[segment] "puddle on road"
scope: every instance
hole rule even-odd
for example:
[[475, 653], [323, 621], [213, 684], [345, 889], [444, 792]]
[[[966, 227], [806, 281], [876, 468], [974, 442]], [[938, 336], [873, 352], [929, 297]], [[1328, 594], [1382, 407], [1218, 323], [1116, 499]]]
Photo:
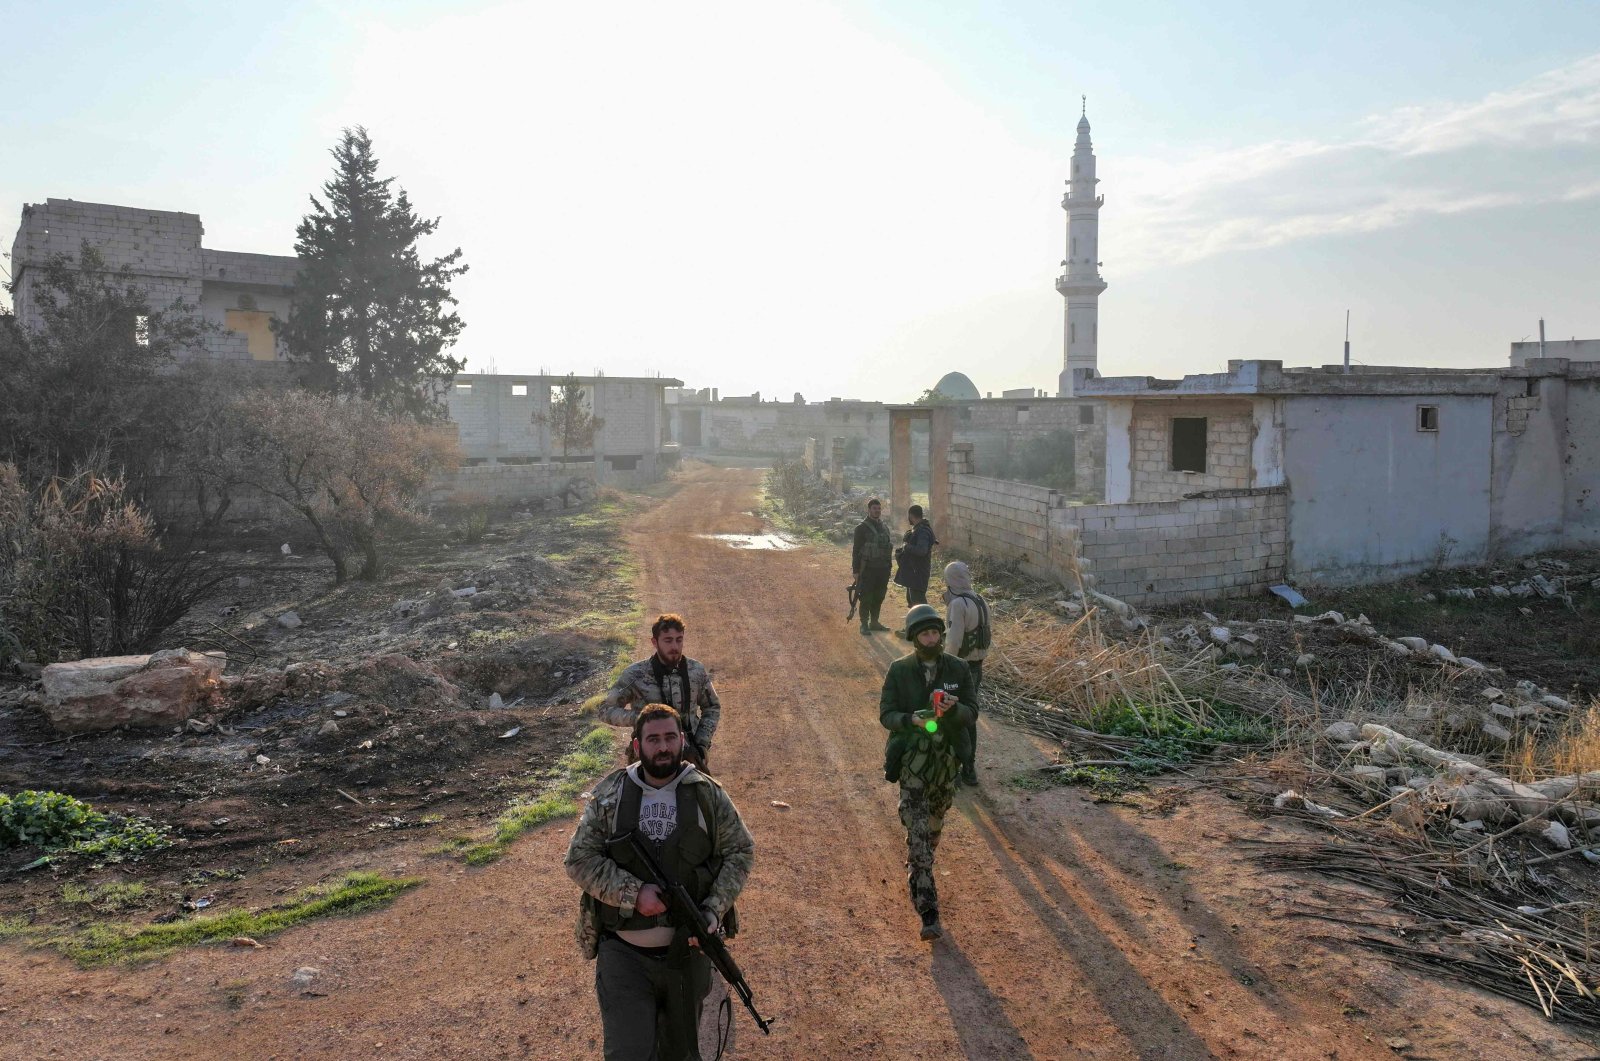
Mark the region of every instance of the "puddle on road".
[[716, 534], [700, 535], [700, 537], [725, 543], [733, 548], [747, 550], [759, 550], [788, 551], [801, 548], [804, 543], [786, 535], [775, 533], [765, 534]]

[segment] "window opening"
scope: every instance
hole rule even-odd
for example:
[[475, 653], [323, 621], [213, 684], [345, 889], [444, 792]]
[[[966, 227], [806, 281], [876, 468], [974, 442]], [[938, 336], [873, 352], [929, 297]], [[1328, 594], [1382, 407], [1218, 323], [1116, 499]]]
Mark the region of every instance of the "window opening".
[[1079, 407], [1079, 421], [1080, 425], [1092, 425], [1094, 422], [1094, 407], [1085, 405]]
[[528, 384], [512, 384], [512, 395], [518, 397], [524, 397], [528, 395]]
[[1439, 407], [1431, 405], [1418, 405], [1417, 410], [1417, 430], [1423, 432], [1437, 432], [1439, 428]]
[[1204, 473], [1207, 469], [1207, 417], [1174, 417], [1171, 422], [1171, 463], [1173, 471]]

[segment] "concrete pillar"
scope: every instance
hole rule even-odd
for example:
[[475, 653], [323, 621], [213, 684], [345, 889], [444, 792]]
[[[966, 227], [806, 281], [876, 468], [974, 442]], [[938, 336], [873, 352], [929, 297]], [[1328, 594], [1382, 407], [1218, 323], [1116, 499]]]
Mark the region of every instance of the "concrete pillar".
[[933, 521], [936, 533], [950, 513], [950, 486], [948, 457], [953, 440], [956, 410], [948, 405], [929, 406], [929, 474], [930, 480], [928, 517]]
[[911, 502], [911, 425], [913, 410], [891, 409], [890, 414], [890, 496], [888, 500], [886, 516], [896, 521], [902, 520], [906, 509]]

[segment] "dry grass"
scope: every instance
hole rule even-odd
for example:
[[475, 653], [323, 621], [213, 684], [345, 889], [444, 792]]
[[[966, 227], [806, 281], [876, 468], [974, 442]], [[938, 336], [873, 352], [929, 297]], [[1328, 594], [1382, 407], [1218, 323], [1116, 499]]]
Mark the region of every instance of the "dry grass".
[[1189, 657], [1171, 653], [1150, 637], [1116, 641], [1104, 635], [1102, 613], [1095, 608], [1071, 623], [1030, 605], [1017, 603], [995, 618], [994, 648], [985, 666], [985, 683], [998, 694], [990, 700], [990, 709], [1027, 729], [1058, 737], [1070, 737], [1078, 727], [1094, 728], [1108, 718], [1131, 712], [1155, 731], [1179, 718], [1200, 731], [1227, 724], [1242, 715], [1266, 719], [1274, 731], [1286, 736], [1320, 725], [1327, 714], [1315, 699], [1295, 691], [1278, 678], [1250, 668], [1223, 669], [1207, 656]]

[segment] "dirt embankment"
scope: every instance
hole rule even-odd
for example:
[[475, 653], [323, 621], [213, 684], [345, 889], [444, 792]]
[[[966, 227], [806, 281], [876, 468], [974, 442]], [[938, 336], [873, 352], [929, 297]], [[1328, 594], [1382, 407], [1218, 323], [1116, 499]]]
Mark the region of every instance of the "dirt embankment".
[[[690, 467], [671, 496], [631, 524], [642, 615], [672, 609], [688, 616], [690, 653], [712, 666], [725, 707], [715, 766], [758, 840], [757, 867], [740, 905], [745, 927], [735, 951], [763, 1007], [779, 1019], [769, 1040], [736, 1013], [733, 1056], [799, 1058], [1182, 1058], [1585, 1057], [1595, 1048], [1511, 1003], [1413, 975], [1319, 939], [1326, 929], [1275, 916], [1309, 883], [1256, 869], [1233, 842], [1296, 828], [1252, 819], [1204, 790], [1163, 800], [1161, 812], [1098, 802], [1071, 788], [1031, 792], [1009, 783], [1059, 750], [986, 721], [980, 747], [982, 790], [959, 795], [936, 865], [949, 935], [933, 947], [918, 941], [904, 880], [904, 839], [895, 816], [893, 789], [881, 781], [876, 699], [883, 668], [899, 650], [886, 634], [864, 639], [843, 618], [847, 555], [831, 545], [780, 551], [737, 550], [709, 535], [759, 532], [752, 510], [759, 471]], [[592, 970], [570, 943], [575, 892], [560, 868], [571, 822], [531, 833], [502, 861], [478, 870], [424, 856], [425, 844], [406, 841], [365, 859], [368, 867], [421, 872], [428, 881], [381, 913], [294, 929], [261, 950], [196, 949], [140, 969], [81, 972], [50, 954], [9, 952], [0, 967], [8, 1057], [599, 1057]], [[322, 969], [316, 995], [301, 994], [290, 978], [302, 965]]]

